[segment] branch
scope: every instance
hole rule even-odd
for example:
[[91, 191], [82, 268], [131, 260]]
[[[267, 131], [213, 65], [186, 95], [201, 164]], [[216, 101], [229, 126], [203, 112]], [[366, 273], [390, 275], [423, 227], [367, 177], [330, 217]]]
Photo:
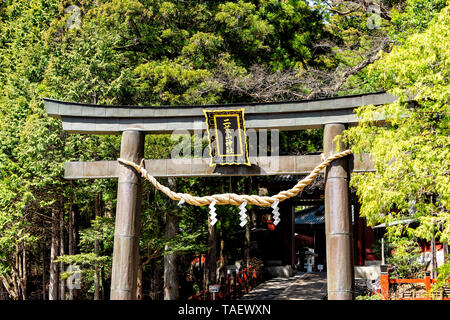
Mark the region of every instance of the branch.
[[[335, 13], [339, 15], [344, 16], [351, 14], [361, 9], [361, 11], [369, 12], [369, 7], [376, 5], [379, 9], [379, 13], [380, 17], [386, 20], [391, 21], [390, 10], [391, 8], [383, 6], [382, 2], [376, 2], [370, 1], [360, 0], [356, 3], [351, 1], [341, 0], [335, 0], [325, 9], [329, 11]], [[337, 9], [338, 6], [342, 6], [346, 8], [355, 6], [357, 7], [350, 8], [346, 11], [341, 11]]]
[[4, 286], [9, 294], [14, 300], [18, 300], [18, 293], [14, 291], [11, 287], [11, 283], [13, 283], [13, 280], [6, 274], [2, 274], [4, 275], [0, 275], [0, 277]]
[[337, 14], [342, 15], [348, 15], [348, 14], [356, 12], [357, 10], [361, 8], [361, 4], [358, 5], [358, 6], [352, 9], [347, 10], [349, 11], [342, 12], [338, 10], [332, 8], [328, 8], [328, 10]]
[[337, 70], [329, 76], [329, 82], [334, 84], [330, 86], [321, 86], [316, 89], [311, 91], [307, 98], [310, 99], [325, 95], [326, 96], [333, 95], [339, 91], [348, 79], [349, 77], [358, 73], [363, 69], [369, 65], [373, 63], [380, 58], [379, 53], [387, 48], [389, 43], [389, 39], [385, 38], [382, 42], [380, 46], [367, 55], [366, 59], [365, 59], [355, 66], [346, 70], [340, 74]]
[[160, 249], [155, 249], [153, 253], [150, 253], [150, 246], [147, 246], [148, 258], [147, 257], [146, 261], [142, 262], [142, 266], [143, 266], [149, 263], [152, 259], [156, 258], [159, 254]]

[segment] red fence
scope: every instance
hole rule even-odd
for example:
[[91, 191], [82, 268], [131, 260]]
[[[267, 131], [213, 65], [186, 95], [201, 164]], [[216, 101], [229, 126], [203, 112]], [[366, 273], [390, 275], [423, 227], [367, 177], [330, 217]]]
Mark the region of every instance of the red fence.
[[[383, 270], [383, 266], [380, 279], [381, 285], [381, 294], [384, 300], [388, 300], [393, 299], [389, 292], [390, 284], [424, 284], [426, 291], [426, 295], [422, 297], [400, 298], [396, 298], [394, 299], [407, 300], [432, 300], [433, 298], [430, 293], [431, 291], [431, 287], [432, 283], [437, 283], [437, 279], [431, 279], [429, 272], [427, 272], [424, 279], [390, 279], [389, 274], [389, 270], [386, 266]], [[450, 298], [444, 296], [438, 299], [442, 300], [450, 300]], [[448, 282], [450, 283], [450, 279]]]
[[245, 268], [241, 271], [228, 274], [226, 279], [219, 285], [219, 292], [215, 294], [211, 293], [208, 289], [201, 291], [195, 295], [188, 298], [188, 300], [233, 300], [238, 298], [244, 294], [249, 292], [253, 288], [257, 286], [263, 279], [262, 274], [257, 272], [252, 266], [247, 267], [249, 268]]

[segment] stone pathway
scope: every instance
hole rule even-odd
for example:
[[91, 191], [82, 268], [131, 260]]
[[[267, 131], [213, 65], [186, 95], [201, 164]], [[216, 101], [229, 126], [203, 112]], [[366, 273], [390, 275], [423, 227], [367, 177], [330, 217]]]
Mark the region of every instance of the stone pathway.
[[300, 273], [290, 278], [274, 278], [261, 284], [250, 292], [242, 296], [240, 300], [324, 300], [327, 293], [327, 283], [326, 272], [317, 273]]

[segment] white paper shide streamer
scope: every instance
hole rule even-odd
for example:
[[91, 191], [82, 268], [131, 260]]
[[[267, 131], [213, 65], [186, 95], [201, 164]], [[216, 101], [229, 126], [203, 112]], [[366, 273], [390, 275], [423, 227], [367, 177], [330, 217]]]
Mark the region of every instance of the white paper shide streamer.
[[272, 213], [273, 215], [273, 220], [274, 218], [273, 224], [276, 226], [280, 221], [279, 215], [280, 216], [278, 205], [279, 201], [277, 198], [272, 204], [271, 206], [273, 209]]
[[216, 202], [214, 199], [214, 201], [210, 203], [209, 207], [210, 211], [209, 210], [210, 220], [210, 225], [213, 226], [214, 226], [217, 221], [216, 216], [217, 216], [216, 212], [216, 208], [215, 207]]
[[245, 200], [239, 207], [240, 211], [239, 213], [241, 222], [240, 225], [242, 227], [246, 225], [247, 221], [246, 207], [247, 203]]

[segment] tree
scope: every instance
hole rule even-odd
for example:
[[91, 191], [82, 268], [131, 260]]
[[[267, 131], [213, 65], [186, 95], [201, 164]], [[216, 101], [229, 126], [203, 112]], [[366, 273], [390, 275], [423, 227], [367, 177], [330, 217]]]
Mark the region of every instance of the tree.
[[[349, 1], [307, 1], [301, 0], [217, 1], [112, 0], [78, 1], [37, 0], [0, 0], [0, 100], [0, 265], [0, 280], [13, 299], [25, 299], [30, 296], [30, 270], [38, 269], [40, 285], [46, 295], [49, 265], [53, 267], [51, 280], [56, 284], [68, 275], [63, 272], [56, 278], [55, 262], [81, 265], [85, 273], [79, 299], [98, 297], [100, 286], [108, 283], [117, 182], [105, 180], [68, 182], [63, 179], [64, 162], [74, 160], [112, 160], [118, 158], [120, 138], [116, 136], [95, 136], [69, 135], [63, 131], [58, 120], [49, 118], [44, 111], [42, 97], [81, 102], [105, 104], [162, 105], [201, 104], [299, 99], [372, 91], [382, 87], [381, 73], [374, 69], [370, 75], [365, 67], [378, 59], [380, 50], [389, 50], [394, 42], [402, 44], [413, 29], [424, 30], [443, 5], [441, 0], [425, 1], [382, 1], [382, 29], [369, 29], [366, 23], [371, 16], [367, 12], [366, 1], [357, 1], [357, 7]], [[208, 209], [188, 206], [174, 207], [169, 199], [145, 184], [141, 235], [142, 287], [149, 278], [157, 299], [162, 272], [157, 268], [171, 257], [206, 252], [208, 237]], [[297, 154], [320, 149], [322, 139], [320, 131], [280, 134], [283, 151]], [[176, 142], [168, 136], [147, 135], [145, 158], [167, 158]], [[199, 194], [222, 192], [219, 184], [212, 184], [209, 179], [192, 179], [176, 180], [178, 191]], [[238, 226], [235, 208], [220, 207], [221, 220], [216, 224], [216, 235], [230, 235]], [[179, 232], [165, 235], [163, 215], [178, 222]], [[248, 178], [235, 178], [231, 192], [247, 192]], [[186, 269], [188, 262], [178, 264], [178, 270]], [[222, 179], [221, 184], [228, 184], [229, 179]], [[71, 289], [69, 297], [76, 296]]]
[[[388, 227], [391, 235], [412, 235], [429, 240], [434, 236], [442, 241], [448, 241], [450, 234], [450, 216], [449, 211], [450, 179], [448, 173], [450, 169], [449, 147], [450, 143], [449, 120], [450, 74], [449, 70], [450, 52], [448, 45], [450, 38], [450, 9], [447, 5], [430, 20], [424, 31], [408, 35], [400, 46], [396, 47], [389, 53], [384, 53], [379, 61], [369, 68], [368, 76], [399, 98], [396, 102], [383, 106], [365, 106], [356, 111], [362, 119], [359, 126], [348, 130], [344, 135], [355, 153], [368, 152], [374, 155], [376, 172], [362, 175], [354, 175], [351, 180], [351, 185], [355, 187], [361, 202], [361, 214], [372, 224], [383, 221], [388, 224], [396, 219], [407, 217], [417, 219], [421, 225], [414, 230], [400, 224]], [[381, 114], [385, 119], [384, 126], [378, 126], [376, 120]]]

